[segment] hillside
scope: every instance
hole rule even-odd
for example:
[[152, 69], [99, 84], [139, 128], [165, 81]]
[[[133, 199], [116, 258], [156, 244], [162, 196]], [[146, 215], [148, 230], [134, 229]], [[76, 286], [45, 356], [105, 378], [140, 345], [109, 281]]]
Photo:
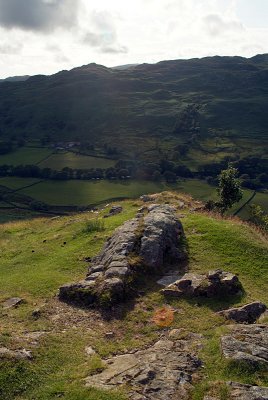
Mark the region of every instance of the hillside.
[[[51, 141], [68, 140], [85, 140], [93, 144], [115, 144], [123, 158], [159, 159], [159, 150], [163, 153], [179, 144], [190, 143], [192, 149], [189, 156], [191, 160], [214, 157], [215, 153], [221, 153], [222, 157], [236, 154], [245, 155], [250, 154], [263, 155], [263, 147], [267, 142], [268, 117], [266, 112], [268, 96], [268, 55], [259, 55], [249, 59], [238, 57], [211, 57], [200, 59], [165, 61], [154, 64], [143, 64], [121, 70], [90, 64], [68, 71], [63, 71], [51, 76], [33, 76], [23, 82], [2, 82], [0, 94], [0, 131], [3, 138], [14, 136], [33, 138], [49, 137]], [[136, 150], [142, 141], [142, 152]]]
[[[171, 355], [159, 340], [169, 343], [178, 340], [180, 362], [194, 363], [196, 369], [189, 382], [190, 370], [180, 374], [181, 390], [185, 390], [183, 399], [203, 400], [206, 395], [220, 400], [239, 399], [243, 397], [229, 397], [242, 389], [227, 385], [228, 381], [268, 387], [267, 368], [231, 361], [223, 357], [220, 345], [220, 338], [228, 333], [233, 323], [224, 319], [217, 311], [255, 301], [267, 302], [268, 278], [267, 272], [268, 254], [267, 238], [254, 228], [236, 219], [223, 219], [216, 215], [204, 213], [199, 210], [200, 204], [188, 196], [172, 192], [165, 192], [152, 197], [148, 203], [140, 200], [128, 200], [120, 202], [123, 211], [108, 218], [102, 218], [114, 204], [94, 212], [86, 212], [71, 216], [35, 219], [8, 223], [0, 225], [0, 271], [1, 301], [0, 353], [3, 358], [3, 348], [11, 349], [10, 358], [0, 360], [0, 400], [44, 400], [61, 398], [65, 400], [129, 400], [130, 385], [115, 386], [113, 390], [98, 389], [84, 384], [98, 378], [97, 373], [110, 370], [106, 360], [116, 355], [126, 355], [129, 362], [136, 353], [145, 358], [162, 350], [162, 359]], [[185, 234], [184, 247], [189, 255], [183, 265], [183, 271], [200, 274], [217, 269], [221, 269], [237, 275], [244, 289], [235, 296], [216, 298], [180, 298], [168, 299], [160, 292], [161, 286], [156, 282], [166, 273], [159, 271], [152, 275], [143, 275], [133, 287], [136, 294], [110, 309], [86, 308], [79, 307], [59, 301], [57, 294], [60, 286], [84, 279], [91, 258], [98, 254], [106, 240], [111, 237], [116, 229], [154, 201], [165, 206], [170, 205], [176, 208], [176, 218], [180, 218]], [[15, 307], [3, 308], [4, 301], [12, 297], [18, 297], [23, 300]], [[147, 369], [140, 378], [140, 385], [147, 385], [154, 374]], [[155, 391], [143, 398], [162, 399]], [[268, 322], [266, 317], [260, 321], [264, 333]], [[258, 329], [258, 325], [246, 325], [243, 329]], [[161, 314], [165, 310], [171, 318], [166, 319]], [[180, 264], [173, 266], [173, 273], [177, 271]], [[177, 360], [168, 359], [170, 366]], [[182, 350], [186, 345], [187, 353]], [[200, 358], [202, 367], [197, 362]], [[243, 333], [240, 328], [240, 339]], [[173, 379], [170, 374], [169, 383]]]

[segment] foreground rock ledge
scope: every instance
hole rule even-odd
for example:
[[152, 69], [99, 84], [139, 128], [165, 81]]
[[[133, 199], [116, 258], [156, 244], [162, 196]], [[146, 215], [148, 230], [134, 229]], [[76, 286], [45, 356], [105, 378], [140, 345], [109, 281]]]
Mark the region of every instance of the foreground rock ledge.
[[86, 378], [86, 386], [95, 387], [102, 389], [117, 389], [122, 385], [126, 385], [129, 390], [128, 397], [131, 400], [156, 400], [179, 399], [188, 399], [189, 392], [192, 388], [193, 375], [196, 374], [202, 364], [197, 355], [202, 337], [197, 334], [190, 333], [182, 339], [177, 339], [170, 336], [163, 338], [152, 346], [146, 349], [127, 354], [119, 355], [105, 361], [105, 369], [100, 373]]
[[178, 263], [185, 257], [185, 253], [181, 249], [180, 240], [183, 235], [183, 228], [181, 223], [175, 215], [175, 208], [167, 205], [153, 205], [141, 209], [136, 218], [126, 222], [114, 232], [113, 236], [107, 241], [99, 255], [93, 259], [86, 279], [80, 282], [68, 285], [61, 286], [59, 295], [60, 299], [69, 302], [74, 302], [85, 305], [89, 305], [95, 303], [102, 305], [111, 304], [124, 299], [131, 289], [131, 283], [141, 272], [145, 273], [155, 273], [160, 272], [164, 264]]

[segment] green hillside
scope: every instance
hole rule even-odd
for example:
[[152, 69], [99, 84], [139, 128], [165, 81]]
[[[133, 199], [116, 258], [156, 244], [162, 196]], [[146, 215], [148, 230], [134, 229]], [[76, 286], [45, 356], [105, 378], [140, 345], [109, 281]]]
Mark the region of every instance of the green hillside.
[[[140, 296], [134, 302], [126, 303], [115, 318], [107, 318], [98, 311], [75, 308], [60, 302], [56, 296], [59, 286], [65, 283], [79, 280], [85, 276], [88, 258], [97, 254], [105, 241], [120, 224], [134, 216], [143, 203], [139, 200], [120, 202], [124, 208], [122, 213], [104, 220], [104, 230], [90, 232], [86, 229], [88, 222], [100, 218], [106, 210], [97, 215], [88, 212], [70, 217], [46, 218], [4, 224], [0, 225], [0, 283], [1, 287], [0, 302], [14, 296], [23, 298], [23, 303], [16, 308], [5, 310], [1, 308], [0, 345], [13, 349], [24, 348], [32, 351], [33, 359], [17, 361], [8, 360], [0, 362], [0, 400], [44, 400], [60, 398], [66, 400], [127, 400], [127, 390], [110, 392], [85, 387], [84, 378], [104, 367], [101, 359], [116, 354], [121, 354], [129, 350], [143, 348], [154, 342], [166, 332], [166, 328], [159, 327], [152, 320], [155, 311], [168, 304], [161, 294], [154, 278], [144, 280]], [[235, 219], [225, 219], [191, 210], [196, 205], [189, 197], [173, 193], [162, 193], [157, 201], [177, 205], [182, 201], [188, 206], [177, 211], [184, 226], [189, 254], [188, 271], [199, 273], [218, 268], [224, 269], [238, 274], [245, 290], [243, 296], [232, 300], [233, 306], [256, 300], [267, 302], [268, 278], [268, 240], [253, 228]], [[205, 361], [199, 377], [194, 383], [191, 399], [201, 400], [209, 393], [223, 400], [229, 399], [224, 382], [231, 380], [239, 382], [268, 386], [268, 374], [260, 369], [253, 372], [239, 369], [223, 360], [219, 346], [219, 335], [226, 330], [227, 322], [214, 312], [227, 305], [225, 299], [212, 303], [206, 298], [198, 302], [178, 299], [169, 303], [177, 311], [170, 328], [182, 329], [184, 335], [190, 332], [204, 336], [200, 357]], [[86, 346], [92, 346], [98, 353], [90, 358], [85, 352]], [[112, 340], [107, 336], [107, 332], [115, 332]]]
[[[210, 57], [201, 59], [166, 61], [151, 65], [143, 64], [127, 70], [110, 69], [96, 64], [91, 64], [68, 71], [63, 71], [51, 76], [32, 76], [24, 82], [5, 82], [1, 84], [0, 99], [0, 130], [2, 138], [14, 135], [35, 138], [49, 137], [52, 141], [67, 140], [88, 140], [91, 144], [104, 143], [115, 145], [122, 154], [142, 158], [156, 158], [159, 150], [163, 152], [176, 144], [187, 142], [192, 135], [198, 134], [198, 146], [195, 142], [196, 151], [201, 154], [212, 146], [215, 148], [215, 139], [219, 138], [229, 145], [218, 145], [218, 157], [242, 151], [242, 144], [237, 142], [242, 139], [245, 154], [260, 153], [259, 144], [267, 144], [268, 117], [266, 112], [268, 91], [268, 67], [267, 54], [247, 59], [240, 57]], [[149, 154], [143, 153], [149, 150], [153, 152]], [[188, 106], [192, 107], [189, 112]], [[253, 140], [254, 149], [251, 145]]]

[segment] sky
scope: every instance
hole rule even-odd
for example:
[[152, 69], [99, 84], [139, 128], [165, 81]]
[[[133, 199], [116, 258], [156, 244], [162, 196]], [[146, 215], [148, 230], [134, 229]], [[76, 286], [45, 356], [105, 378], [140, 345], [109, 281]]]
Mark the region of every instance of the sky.
[[136, 63], [152, 63], [169, 59], [181, 59], [219, 55], [237, 55], [249, 57], [262, 53], [268, 53], [268, 0], [101, 0], [0, 0], [0, 78], [19, 75], [52, 74], [64, 69], [69, 69], [94, 62], [108, 67]]

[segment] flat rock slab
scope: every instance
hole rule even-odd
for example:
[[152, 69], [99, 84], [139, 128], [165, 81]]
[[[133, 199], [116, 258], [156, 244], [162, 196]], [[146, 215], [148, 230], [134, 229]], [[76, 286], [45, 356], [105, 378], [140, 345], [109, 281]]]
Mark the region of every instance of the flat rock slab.
[[242, 361], [256, 367], [261, 366], [268, 370], [268, 325], [234, 325], [230, 327], [230, 334], [221, 337], [221, 346], [224, 357], [234, 361]]
[[268, 387], [263, 387], [247, 385], [234, 382], [229, 382], [230, 389], [231, 391], [230, 396], [230, 400], [268, 400]]
[[3, 304], [3, 308], [5, 309], [9, 309], [15, 307], [16, 307], [24, 301], [21, 298], [17, 297], [12, 297], [14, 298], [10, 298], [6, 300]]
[[149, 348], [133, 353], [119, 355], [105, 361], [106, 367], [101, 373], [86, 378], [86, 386], [104, 389], [115, 389], [125, 384], [129, 390], [129, 399], [134, 400], [156, 400], [179, 399], [186, 399], [189, 392], [192, 387], [192, 375], [197, 372], [201, 365], [201, 362], [197, 356], [198, 349], [200, 349], [201, 335], [190, 334], [184, 339], [178, 340], [170, 338], [163, 338]]
[[233, 308], [219, 312], [219, 314], [224, 316], [227, 319], [240, 323], [248, 323], [250, 324], [255, 323], [266, 310], [267, 309], [266, 305], [260, 302], [253, 302], [237, 308]]

